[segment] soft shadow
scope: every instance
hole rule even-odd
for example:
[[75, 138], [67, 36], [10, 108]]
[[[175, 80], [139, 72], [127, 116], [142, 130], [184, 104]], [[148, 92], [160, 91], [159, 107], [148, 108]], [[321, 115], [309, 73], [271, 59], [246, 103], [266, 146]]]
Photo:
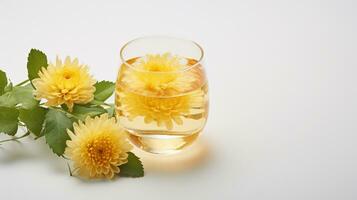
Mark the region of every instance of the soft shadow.
[[43, 137], [35, 141], [33, 138], [25, 138], [20, 142], [8, 142], [0, 146], [0, 165], [11, 165], [20, 162], [28, 162], [30, 161], [43, 163], [49, 165], [54, 172], [63, 174], [63, 173], [68, 171], [67, 166], [65, 160], [60, 158], [52, 152], [52, 151], [45, 142]]
[[30, 151], [28, 150], [24, 150], [25, 147], [26, 149], [25, 145], [19, 142], [11, 142], [14, 144], [8, 145], [4, 145], [0, 146], [0, 152], [1, 154], [0, 159], [0, 163], [3, 164], [9, 164], [20, 161], [26, 160], [30, 160], [38, 158], [38, 156], [37, 156]]
[[[145, 173], [155, 172], [176, 174], [177, 173], [186, 172], [190, 170], [194, 170], [204, 166], [211, 158], [211, 145], [206, 138], [200, 137], [195, 143], [175, 154], [167, 155], [161, 155], [148, 153], [136, 148], [133, 152], [140, 158], [144, 165]], [[53, 154], [46, 144], [43, 138], [35, 141], [29, 138], [25, 138], [23, 143], [13, 142], [0, 146], [0, 164], [5, 165], [11, 165], [20, 162], [28, 162], [29, 160], [43, 163], [49, 165], [52, 171], [58, 174], [67, 174], [68, 172], [66, 161], [58, 158], [55, 154]], [[90, 183], [101, 183], [108, 182], [102, 180], [92, 181], [94, 180], [89, 181], [85, 179], [79, 179], [79, 182]]]
[[175, 173], [184, 172], [190, 170], [192, 170], [204, 165], [208, 161], [211, 154], [210, 151], [211, 146], [207, 139], [200, 137], [194, 144], [186, 148], [175, 154], [167, 155], [161, 155], [148, 153], [136, 148], [133, 152], [140, 158], [143, 163], [146, 172], [158, 172]]
[[[210, 144], [206, 139], [201, 137], [192, 145], [182, 150], [175, 154], [163, 155], [154, 154], [148, 153], [136, 147], [133, 152], [139, 157], [142, 162], [144, 167], [145, 173], [155, 172], [169, 174], [176, 174], [185, 172], [197, 169], [204, 166], [209, 160], [211, 156], [210, 152], [211, 148]], [[78, 183], [86, 184], [90, 185], [105, 184], [109, 183], [113, 181], [123, 181], [124, 179], [117, 177], [110, 181], [102, 179], [90, 179], [90, 180], [77, 177]]]

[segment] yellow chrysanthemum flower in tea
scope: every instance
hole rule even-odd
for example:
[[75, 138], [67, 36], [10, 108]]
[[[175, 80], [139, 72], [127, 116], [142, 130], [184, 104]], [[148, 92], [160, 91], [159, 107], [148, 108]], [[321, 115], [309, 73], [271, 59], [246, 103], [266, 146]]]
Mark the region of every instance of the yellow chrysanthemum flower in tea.
[[166, 98], [144, 96], [133, 93], [127, 92], [120, 93], [119, 96], [121, 104], [120, 109], [123, 113], [123, 115], [128, 117], [128, 119], [132, 120], [137, 117], [140, 116], [144, 117], [145, 124], [146, 123], [156, 122], [159, 127], [165, 126], [169, 130], [173, 129], [174, 123], [178, 125], [182, 125], [183, 123], [182, 117], [184, 117], [189, 114], [192, 108], [199, 108], [203, 106], [204, 102], [204, 96], [203, 91], [199, 90], [189, 94], [181, 96]]
[[120, 172], [119, 166], [127, 162], [128, 153], [132, 148], [127, 139], [127, 135], [114, 118], [109, 118], [108, 114], [104, 114], [99, 117], [92, 118], [88, 117], [86, 118], [85, 122], [74, 123], [74, 132], [69, 130], [67, 131], [71, 139], [67, 141], [67, 147], [65, 151], [66, 156], [73, 161], [75, 169], [77, 170], [79, 176], [86, 178], [105, 178], [110, 179], [114, 177], [114, 175]]
[[182, 69], [184, 69], [187, 63], [187, 60], [179, 57], [178, 56], [174, 56], [169, 53], [165, 53], [163, 54], [149, 54], [139, 59], [133, 64], [136, 68], [154, 72], [170, 72]]
[[205, 80], [202, 70], [199, 66], [194, 68], [189, 68], [193, 65], [197, 63], [197, 61], [165, 53], [166, 54], [147, 55], [140, 58], [135, 58], [128, 61], [131, 67], [123, 66], [120, 73], [122, 78], [119, 81], [121, 90], [118, 93], [119, 110], [122, 115], [132, 121], [137, 117], [143, 117], [144, 122], [147, 124], [154, 122], [160, 127], [165, 127], [169, 130], [172, 130], [175, 124], [182, 125], [184, 122], [183, 118], [189, 116], [192, 109], [197, 109], [204, 106], [204, 93], [200, 88]]
[[136, 69], [132, 70], [126, 70], [123, 80], [124, 83], [130, 86], [130, 88], [138, 92], [143, 93], [150, 95], [171, 95], [178, 94], [185, 91], [189, 91], [194, 83], [197, 79], [198, 74], [194, 70], [183, 72], [182, 71], [189, 67], [187, 59], [176, 56], [174, 56], [169, 53], [164, 53], [166, 54], [147, 55], [143, 57], [136, 59], [131, 65]]
[[43, 98], [47, 100], [46, 105], [51, 106], [57, 106], [62, 104], [66, 104], [69, 110], [72, 111], [73, 105], [76, 104], [85, 104], [93, 100], [94, 96], [95, 86], [94, 88], [95, 81], [89, 73], [87, 66], [79, 64], [78, 59], [71, 61], [70, 57], [66, 57], [65, 61], [63, 62], [57, 57], [55, 64], [49, 64], [47, 68], [42, 68], [38, 75], [40, 77], [31, 81], [36, 89], [34, 93], [35, 97], [39, 100]]

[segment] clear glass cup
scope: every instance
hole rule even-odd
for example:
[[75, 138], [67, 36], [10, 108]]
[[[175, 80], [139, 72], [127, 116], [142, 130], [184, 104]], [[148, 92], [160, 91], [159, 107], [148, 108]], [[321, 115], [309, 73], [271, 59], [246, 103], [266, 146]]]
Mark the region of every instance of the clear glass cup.
[[116, 93], [115, 97], [116, 113], [119, 122], [126, 130], [129, 133], [131, 142], [138, 147], [148, 152], [162, 154], [175, 152], [193, 143], [196, 139], [204, 127], [208, 116], [208, 90], [206, 76], [202, 63], [203, 55], [203, 50], [197, 43], [187, 40], [169, 37], [155, 36], [134, 39], [123, 46], [120, 52], [122, 63], [118, 75], [116, 83]]

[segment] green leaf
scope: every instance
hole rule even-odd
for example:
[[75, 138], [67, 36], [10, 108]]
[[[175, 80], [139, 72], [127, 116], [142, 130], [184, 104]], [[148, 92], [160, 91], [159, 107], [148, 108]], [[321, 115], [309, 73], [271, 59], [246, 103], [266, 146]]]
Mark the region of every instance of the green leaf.
[[16, 134], [18, 127], [18, 120], [19, 112], [17, 109], [13, 108], [4, 107], [0, 107], [0, 132], [3, 132], [12, 136]]
[[21, 104], [21, 107], [25, 109], [31, 109], [37, 106], [39, 102], [38, 100], [34, 99], [33, 93], [33, 89], [31, 85], [29, 83], [28, 85], [22, 86], [18, 86], [13, 88], [12, 92], [16, 99], [18, 104]]
[[28, 73], [28, 77], [31, 82], [33, 79], [38, 77], [38, 73], [41, 68], [43, 67], [47, 68], [48, 65], [47, 61], [47, 57], [44, 53], [39, 50], [35, 49], [31, 49], [29, 54], [28, 57], [27, 67]]
[[0, 70], [0, 95], [4, 94], [5, 87], [7, 86], [8, 81], [6, 75], [6, 73], [4, 71]]
[[17, 100], [14, 95], [10, 92], [8, 92], [6, 93], [1, 96], [0, 97], [0, 106], [5, 107], [15, 107], [17, 104]]
[[99, 105], [99, 106], [104, 104], [104, 102], [102, 101], [98, 101], [100, 100], [93, 99], [92, 101], [87, 104], [92, 105]]
[[5, 93], [11, 91], [13, 89], [13, 85], [11, 81], [6, 87], [5, 85], [4, 91]]
[[72, 114], [76, 116], [82, 120], [83, 120], [88, 116], [93, 117], [107, 112], [103, 107], [99, 106], [91, 107], [80, 105], [75, 105], [73, 108]]
[[107, 112], [110, 117], [114, 117], [115, 115], [115, 105], [113, 104], [109, 104], [109, 105], [106, 109]]
[[20, 112], [19, 117], [22, 122], [24, 122], [27, 127], [31, 132], [37, 136], [42, 136], [41, 134], [45, 117], [47, 110], [44, 108], [40, 107], [36, 107], [32, 109], [20, 109], [19, 112]]
[[132, 152], [128, 152], [128, 162], [118, 167], [120, 168], [119, 176], [132, 177], [140, 177], [144, 176], [144, 171], [143, 166], [139, 158], [133, 153]]
[[96, 89], [96, 90], [94, 94], [94, 97], [96, 100], [103, 101], [103, 102], [109, 98], [113, 93], [115, 88], [115, 84], [113, 82], [107, 81], [100, 81], [102, 82], [98, 82], [94, 85]]
[[11, 107], [18, 105], [22, 108], [27, 109], [31, 109], [37, 106], [39, 102], [38, 100], [34, 99], [33, 93], [33, 89], [29, 83], [28, 85], [24, 86], [17, 86], [12, 88], [12, 90], [8, 92], [1, 96], [0, 97], [0, 106]]
[[66, 141], [70, 139], [70, 138], [67, 133], [67, 129], [72, 129], [73, 125], [72, 126], [73, 123], [71, 119], [67, 117], [65, 113], [62, 112], [57, 110], [52, 109], [47, 112], [47, 113], [45, 117], [45, 124], [43, 132], [44, 135], [47, 143], [50, 147], [54, 153], [55, 153], [59, 156], [63, 154], [65, 150], [66, 145]]

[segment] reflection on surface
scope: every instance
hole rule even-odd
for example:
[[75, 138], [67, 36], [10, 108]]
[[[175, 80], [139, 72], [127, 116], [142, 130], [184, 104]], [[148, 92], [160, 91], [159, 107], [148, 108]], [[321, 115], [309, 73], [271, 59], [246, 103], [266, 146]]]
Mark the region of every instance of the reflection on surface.
[[136, 148], [134, 151], [135, 154], [139, 156], [143, 163], [146, 172], [154, 171], [165, 172], [179, 172], [188, 170], [193, 169], [203, 164], [209, 158], [210, 152], [210, 147], [208, 142], [203, 138], [199, 138], [193, 145], [175, 154], [164, 155], [154, 154], [148, 153]]

